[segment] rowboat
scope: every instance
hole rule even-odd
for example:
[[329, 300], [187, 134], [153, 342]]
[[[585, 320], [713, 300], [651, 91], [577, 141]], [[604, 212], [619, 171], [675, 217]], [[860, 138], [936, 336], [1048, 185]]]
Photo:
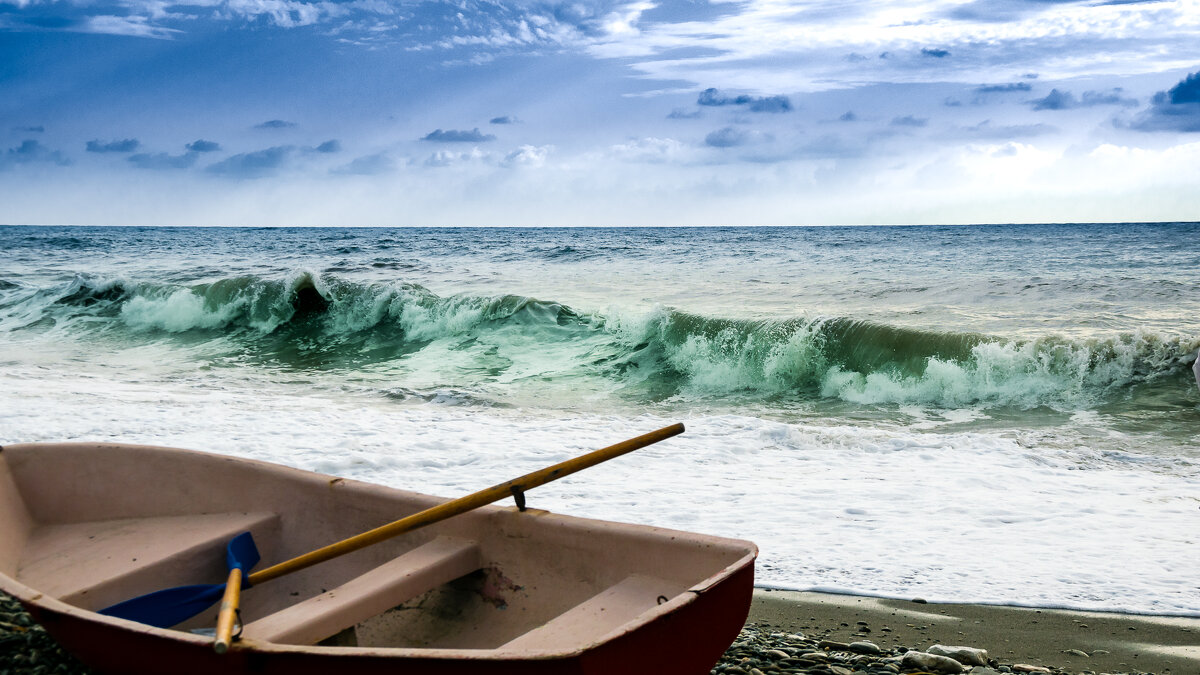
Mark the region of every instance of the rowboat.
[[65, 649], [99, 673], [143, 674], [178, 673], [374, 673], [439, 674], [706, 673], [735, 638], [749, 613], [756, 547], [749, 542], [646, 526], [572, 517], [521, 506], [487, 505], [240, 591], [240, 636], [224, 654], [212, 649], [216, 606], [166, 629], [98, 612], [103, 608], [174, 585], [220, 583], [227, 577], [226, 545], [240, 533], [250, 532], [264, 561], [285, 560], [405, 516], [445, 505], [446, 499], [256, 461], [174, 448], [108, 443], [26, 443], [0, 447], [0, 590], [16, 597]]

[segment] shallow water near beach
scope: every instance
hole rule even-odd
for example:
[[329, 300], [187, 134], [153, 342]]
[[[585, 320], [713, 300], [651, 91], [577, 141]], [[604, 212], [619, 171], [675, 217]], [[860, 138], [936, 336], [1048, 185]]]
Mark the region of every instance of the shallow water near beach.
[[460, 229], [0, 228], [0, 443], [51, 440], [125, 441], [192, 448], [259, 459], [451, 497], [680, 420], [688, 433], [529, 493], [530, 507], [751, 539], [761, 548], [759, 585], [925, 599], [1200, 615], [1200, 394], [1192, 369], [1200, 339], [1200, 224], [1182, 224], [831, 228]]

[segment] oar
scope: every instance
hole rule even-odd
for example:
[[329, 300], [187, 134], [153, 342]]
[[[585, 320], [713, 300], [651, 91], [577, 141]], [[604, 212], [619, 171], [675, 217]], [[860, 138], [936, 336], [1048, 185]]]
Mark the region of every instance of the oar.
[[[678, 423], [565, 461], [436, 506], [248, 575], [239, 584], [248, 587], [291, 573], [512, 496], [523, 506], [523, 492], [681, 433], [685, 427]], [[104, 609], [100, 613], [162, 627], [174, 626], [203, 611], [224, 595], [227, 584], [213, 584], [176, 587], [143, 595]], [[229, 557], [232, 578], [234, 555], [231, 551]], [[234, 540], [249, 539], [249, 533], [244, 533]], [[252, 564], [237, 566], [243, 570], [249, 568]], [[232, 606], [236, 608], [236, 592]], [[237, 555], [246, 555], [241, 549]], [[257, 550], [253, 555], [257, 563]]]
[[[140, 596], [100, 610], [101, 614], [127, 619], [159, 627], [168, 627], [180, 623], [205, 610], [222, 597], [226, 584], [201, 584], [175, 587]], [[245, 571], [250, 569], [259, 562], [260, 556], [250, 533], [244, 532], [231, 539], [226, 549], [226, 559], [231, 579], [236, 572], [240, 582], [245, 578]]]

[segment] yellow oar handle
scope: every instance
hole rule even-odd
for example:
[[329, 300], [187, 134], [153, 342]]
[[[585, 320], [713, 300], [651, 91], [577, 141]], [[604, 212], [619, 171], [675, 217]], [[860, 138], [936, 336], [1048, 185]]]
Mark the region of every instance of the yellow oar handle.
[[285, 575], [463, 513], [528, 490], [684, 432], [683, 424], [678, 423], [560, 463], [451, 501], [439, 505], [251, 574], [248, 578], [249, 584], [254, 585]]
[[229, 648], [232, 641], [232, 636], [239, 604], [242, 575], [241, 569], [235, 568], [230, 571], [219, 611], [215, 633], [214, 650], [219, 654], [224, 654]]

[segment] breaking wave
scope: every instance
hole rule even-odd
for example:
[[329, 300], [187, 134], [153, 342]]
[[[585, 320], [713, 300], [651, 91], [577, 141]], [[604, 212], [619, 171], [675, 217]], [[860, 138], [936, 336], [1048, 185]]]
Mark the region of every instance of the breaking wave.
[[[295, 367], [362, 367], [410, 358], [434, 344], [448, 344], [437, 357], [451, 360], [474, 349], [491, 355], [490, 367], [470, 371], [479, 380], [503, 378], [512, 364], [551, 354], [539, 375], [544, 379], [599, 378], [625, 394], [657, 400], [678, 397], [689, 399], [837, 399], [857, 405], [916, 404], [949, 407], [976, 405], [1077, 407], [1129, 396], [1135, 387], [1186, 380], [1200, 342], [1137, 332], [1081, 341], [1052, 336], [1034, 340], [1010, 340], [981, 334], [925, 331], [840, 317], [751, 320], [703, 316], [667, 309], [637, 314], [581, 314], [560, 303], [515, 295], [441, 297], [416, 284], [350, 282], [335, 276], [299, 272], [279, 280], [246, 275], [191, 286], [78, 276], [65, 288], [33, 289], [12, 285], [0, 286], [0, 331], [56, 329], [128, 337], [220, 343], [252, 359]], [[470, 386], [473, 382], [447, 382], [448, 387]]]

